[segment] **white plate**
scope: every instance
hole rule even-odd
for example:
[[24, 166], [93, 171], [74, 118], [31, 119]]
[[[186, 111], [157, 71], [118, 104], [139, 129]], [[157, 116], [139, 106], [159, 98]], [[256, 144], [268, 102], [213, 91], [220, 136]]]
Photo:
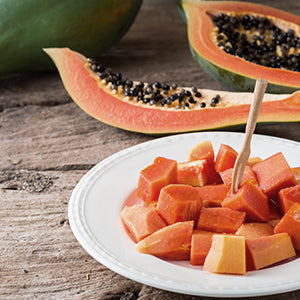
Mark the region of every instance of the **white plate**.
[[[185, 294], [220, 297], [241, 297], [274, 294], [300, 289], [300, 258], [290, 262], [261, 270], [249, 272], [243, 276], [213, 274], [202, 271], [202, 267], [195, 267], [186, 262], [168, 262], [149, 255], [138, 253], [134, 248], [134, 243], [125, 232], [121, 222], [119, 214], [126, 198], [136, 186], [140, 170], [151, 163], [156, 156], [163, 156], [181, 161], [187, 160], [187, 155], [190, 148], [201, 141], [208, 140], [212, 141], [216, 153], [221, 143], [227, 144], [239, 151], [244, 135], [240, 133], [218, 132], [204, 132], [176, 135], [157, 139], [131, 147], [113, 155], [102, 161], [89, 171], [83, 177], [73, 191], [69, 204], [69, 221], [75, 237], [87, 252], [98, 261], [117, 273], [136, 281], [158, 288]], [[300, 166], [300, 143], [278, 138], [260, 135], [253, 135], [251, 156], [259, 156], [264, 158], [281, 151], [284, 155], [291, 167]]]

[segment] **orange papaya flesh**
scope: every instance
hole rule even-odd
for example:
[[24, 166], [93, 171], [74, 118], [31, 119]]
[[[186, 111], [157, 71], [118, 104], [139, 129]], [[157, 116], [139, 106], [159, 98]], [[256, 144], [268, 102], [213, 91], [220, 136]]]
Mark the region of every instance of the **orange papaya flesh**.
[[142, 253], [149, 254], [162, 258], [174, 260], [188, 260], [190, 256], [191, 243], [192, 233], [193, 233], [194, 221], [188, 221], [184, 222], [179, 222], [165, 227], [153, 233], [142, 240], [135, 245], [136, 250]]
[[190, 260], [190, 264], [193, 265], [203, 265], [206, 257], [210, 249], [212, 240], [212, 237], [215, 233], [207, 231], [198, 230], [194, 230], [192, 236], [191, 245]]
[[245, 239], [243, 236], [227, 235], [218, 234], [212, 236], [212, 244], [209, 252], [206, 257], [203, 267], [203, 271], [208, 271], [214, 273], [237, 274], [242, 275], [246, 273], [246, 264]]
[[245, 212], [246, 214], [247, 221], [254, 222], [265, 222], [269, 220], [269, 204], [268, 197], [259, 189], [257, 185], [254, 185], [246, 181], [243, 185], [239, 187], [237, 191], [228, 195], [222, 202], [222, 207], [226, 207], [240, 211]]
[[262, 161], [262, 158], [258, 157], [251, 157], [248, 159], [248, 163], [251, 167], [252, 166], [261, 161]]
[[246, 252], [247, 270], [257, 270], [271, 265], [293, 257], [296, 255], [290, 236], [286, 233], [280, 233], [276, 234], [255, 238], [246, 239]]
[[295, 202], [300, 203], [300, 186], [299, 184], [292, 187], [286, 188], [279, 191], [279, 201], [282, 213], [285, 214], [289, 209]]
[[161, 189], [160, 193], [156, 208], [158, 212], [162, 217], [169, 225], [178, 222], [188, 221], [192, 220], [196, 221], [199, 215], [202, 204], [202, 200], [199, 195], [197, 191], [192, 186], [180, 184], [171, 184]]
[[162, 218], [158, 214], [154, 207], [144, 207], [135, 205], [133, 206], [125, 206], [122, 210], [120, 214], [123, 222], [129, 232], [132, 236], [135, 242], [137, 242], [141, 240], [152, 233], [166, 226], [166, 224]]
[[226, 170], [234, 167], [235, 161], [237, 157], [238, 153], [230, 146], [229, 145], [221, 144], [216, 157], [215, 164], [215, 170], [219, 173], [220, 173]]
[[273, 199], [277, 199], [278, 193], [281, 189], [288, 187], [293, 186], [297, 184], [294, 174], [287, 162], [285, 158], [281, 152], [279, 152], [269, 157], [258, 163], [253, 166], [253, 170], [255, 174], [260, 187], [263, 191], [268, 197]]
[[214, 184], [212, 185], [207, 185], [199, 187], [195, 187], [195, 188], [199, 194], [202, 200], [202, 205], [205, 207], [216, 207], [214, 206], [220, 207], [222, 202], [225, 198], [226, 197], [229, 190], [224, 184]]
[[238, 229], [245, 221], [246, 213], [235, 210], [230, 208], [220, 207], [211, 207], [207, 208], [202, 206], [200, 214], [197, 225], [197, 230], [202, 230], [209, 231], [217, 233], [235, 233]]
[[201, 160], [206, 160], [209, 164], [213, 164], [214, 162], [215, 156], [213, 147], [211, 141], [204, 141], [197, 144], [190, 149], [188, 155], [188, 161]]
[[[259, 184], [258, 183], [254, 172], [250, 165], [246, 165], [242, 178], [241, 183], [241, 185], [247, 181], [255, 185]], [[222, 172], [220, 174], [223, 181], [223, 182], [227, 188], [230, 188], [232, 184], [233, 167], [229, 169], [225, 170]]]
[[211, 170], [209, 169], [213, 168], [208, 164], [206, 160], [193, 160], [195, 161], [180, 162], [177, 166], [177, 182], [180, 184], [186, 184], [194, 186], [202, 186], [206, 185], [209, 180], [210, 174], [211, 174]]
[[244, 236], [246, 240], [247, 239], [257, 238], [259, 237], [266, 236], [274, 234], [273, 229], [273, 228], [270, 224], [266, 223], [260, 223], [254, 222], [252, 223], [248, 223], [242, 224], [240, 228], [237, 230], [235, 234], [238, 235]]
[[300, 204], [295, 202], [292, 206], [282, 218], [275, 227], [274, 229], [274, 233], [283, 233], [285, 232], [289, 234], [292, 240], [294, 246], [296, 250], [300, 251]]
[[[246, 51], [251, 47], [250, 42], [254, 41], [253, 36], [261, 34], [251, 26], [251, 29], [247, 28], [243, 28], [244, 24], [233, 28], [232, 31], [240, 33], [234, 43], [238, 46], [248, 48], [241, 53], [234, 51], [232, 45], [223, 46], [218, 39], [219, 35], [224, 35], [224, 45], [227, 39], [226, 30], [220, 34], [216, 22], [216, 18], [222, 13], [232, 18], [238, 17], [242, 18], [246, 15], [256, 18], [260, 22], [258, 18], [268, 19], [268, 23], [264, 23], [261, 29], [265, 30], [264, 35], [265, 42], [269, 49], [267, 54], [272, 54], [270, 50], [272, 46], [270, 41], [267, 37], [271, 35], [270, 26], [275, 25], [282, 29], [282, 34], [289, 29], [299, 31], [300, 25], [300, 17], [283, 11], [262, 5], [244, 2], [226, 1], [208, 1], [182, 0], [180, 6], [180, 11], [187, 23], [188, 38], [193, 56], [200, 66], [211, 76], [225, 86], [233, 90], [246, 91], [253, 90], [255, 81], [259, 77], [264, 78], [269, 82], [267, 92], [280, 93], [294, 91], [300, 89], [300, 72], [269, 64], [262, 60], [261, 62], [251, 61], [251, 56]], [[249, 44], [242, 43], [241, 35], [245, 33]], [[282, 53], [278, 54], [284, 61], [285, 59]], [[225, 21], [223, 24], [233, 25]]]
[[[194, 104], [189, 104], [190, 107], [178, 109], [176, 101], [169, 106], [166, 104], [162, 105], [162, 101], [168, 101], [163, 99], [157, 100], [155, 104], [139, 102], [136, 97], [127, 97], [124, 90], [119, 86], [117, 91], [113, 85], [100, 78], [98, 74], [91, 69], [89, 60], [82, 55], [67, 48], [47, 48], [46, 52], [56, 64], [64, 85], [71, 98], [87, 113], [101, 122], [126, 130], [151, 134], [155, 134], [196, 131], [223, 127], [246, 123], [248, 118], [250, 106], [253, 95], [249, 93], [236, 93], [208, 90], [201, 90], [202, 97]], [[292, 95], [274, 95], [266, 94], [261, 108], [258, 122], [287, 122], [300, 120], [300, 92]], [[216, 95], [220, 96], [219, 103], [214, 107], [210, 105], [211, 101]], [[174, 93], [180, 93], [181, 89], [178, 87], [170, 92]], [[199, 107], [202, 102], [207, 103], [205, 108]], [[190, 87], [185, 89], [191, 92]]]
[[152, 164], [141, 170], [140, 175], [138, 180], [138, 184], [137, 195], [142, 198], [146, 202], [152, 202], [157, 201], [161, 188], [169, 184], [177, 182], [177, 161], [162, 157], [157, 157]]
[[292, 168], [292, 170], [295, 176], [297, 183], [298, 184], [300, 184], [300, 167], [296, 167]]

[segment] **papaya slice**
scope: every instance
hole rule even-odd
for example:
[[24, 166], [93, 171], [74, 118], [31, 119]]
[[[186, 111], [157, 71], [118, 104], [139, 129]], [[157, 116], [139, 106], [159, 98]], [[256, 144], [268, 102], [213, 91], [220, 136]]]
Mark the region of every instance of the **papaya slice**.
[[[57, 67], [65, 87], [72, 99], [87, 113], [101, 122], [126, 130], [151, 134], [155, 134], [196, 131], [223, 127], [246, 123], [248, 118], [250, 106], [253, 95], [249, 93], [236, 93], [208, 90], [194, 91], [190, 88], [183, 88], [159, 84], [146, 84], [125, 79], [118, 73], [114, 73], [97, 62], [67, 48], [49, 48], [44, 49], [53, 60]], [[300, 91], [290, 95], [274, 95], [266, 94], [260, 112], [258, 122], [287, 122], [300, 120]], [[144, 92], [148, 97], [142, 96]], [[168, 94], [164, 95], [166, 90]]]
[[192, 220], [196, 221], [199, 215], [202, 204], [202, 200], [199, 195], [197, 191], [192, 186], [181, 184], [170, 184], [161, 190], [157, 204], [157, 210], [158, 212], [168, 224], [172, 224], [178, 222], [188, 221]]
[[220, 173], [226, 170], [234, 167], [235, 161], [238, 155], [238, 154], [231, 146], [223, 144], [221, 144], [218, 151], [215, 162], [215, 170], [219, 173]]
[[295, 176], [297, 183], [300, 184], [300, 167], [295, 167], [293, 168], [292, 169], [292, 170]]
[[247, 266], [247, 270], [257, 270], [271, 265], [282, 261], [286, 259], [294, 257], [296, 254], [290, 236], [286, 233], [281, 233], [277, 234], [255, 238], [246, 239], [246, 250]]
[[135, 245], [136, 250], [142, 253], [154, 255], [155, 256], [161, 258], [176, 260], [188, 260], [190, 256], [191, 241], [194, 224], [194, 221], [187, 221], [185, 222], [179, 222], [165, 227], [153, 233], [142, 240]]
[[199, 219], [197, 225], [197, 230], [202, 230], [209, 231], [217, 233], [235, 233], [239, 228], [245, 221], [246, 213], [235, 210], [230, 208], [220, 207], [212, 207], [210, 208], [202, 207], [200, 213]]
[[201, 160], [205, 160], [210, 164], [214, 164], [214, 160], [215, 156], [213, 147], [211, 141], [204, 141], [197, 144], [193, 147], [190, 150], [188, 154], [188, 161]]
[[274, 230], [275, 233], [283, 233], [285, 232], [289, 234], [292, 239], [293, 244], [296, 250], [300, 251], [300, 204], [295, 202], [292, 206], [282, 218], [275, 227]]
[[265, 222], [269, 220], [269, 204], [268, 197], [260, 190], [258, 186], [247, 181], [234, 193], [230, 194], [224, 199], [222, 203], [222, 207], [225, 207], [245, 212], [246, 214], [247, 221], [258, 222]]
[[[259, 184], [258, 183], [254, 172], [250, 165], [246, 165], [242, 178], [241, 183], [241, 185], [247, 181], [255, 185]], [[224, 184], [227, 188], [230, 188], [232, 184], [232, 180], [233, 168], [231, 168], [224, 171], [220, 174]]]
[[215, 233], [207, 231], [198, 230], [194, 230], [192, 236], [191, 244], [190, 263], [192, 265], [203, 265], [206, 257], [210, 250], [212, 241], [212, 237]]
[[205, 207], [220, 207], [222, 202], [226, 197], [229, 191], [229, 189], [223, 184], [213, 184], [211, 185], [207, 185], [199, 187], [195, 187], [195, 188], [199, 194], [202, 200], [202, 205]]
[[244, 236], [227, 235], [223, 235], [213, 235], [212, 240], [211, 248], [205, 260], [203, 267], [203, 271], [208, 271], [214, 273], [237, 274], [242, 275], [246, 273], [245, 240]]
[[277, 199], [278, 193], [281, 189], [288, 187], [293, 186], [297, 184], [294, 174], [287, 162], [285, 158], [281, 152], [279, 152], [269, 157], [258, 163], [253, 166], [253, 170], [255, 174], [260, 187], [265, 194], [270, 198]]
[[273, 229], [273, 228], [270, 224], [266, 223], [259, 223], [256, 222], [252, 223], [248, 223], [242, 224], [240, 228], [236, 231], [235, 235], [240, 235], [245, 237], [245, 239], [260, 238], [258, 237], [266, 236], [274, 234]]
[[[226, 1], [208, 1], [182, 0], [180, 4], [180, 11], [187, 24], [188, 38], [193, 56], [200, 66], [212, 77], [231, 90], [246, 91], [253, 90], [255, 81], [258, 77], [266, 79], [269, 83], [266, 92], [281, 93], [294, 91], [300, 89], [300, 69], [294, 67], [288, 56], [293, 52], [277, 52], [277, 45], [282, 45], [288, 49], [297, 46], [296, 32], [299, 32], [300, 24], [300, 17], [283, 11], [262, 5], [244, 2]], [[290, 36], [288, 40], [277, 38], [279, 34]], [[279, 64], [275, 63], [271, 56], [278, 57]], [[293, 61], [298, 62], [296, 54]], [[272, 33], [275, 39], [271, 39]], [[269, 56], [264, 58], [263, 54]]]
[[169, 184], [177, 182], [177, 161], [162, 157], [157, 157], [152, 164], [146, 167], [145, 169], [141, 170], [140, 175], [138, 180], [138, 184], [137, 195], [143, 199], [146, 203], [153, 202], [157, 201], [161, 189]]
[[144, 207], [135, 205], [133, 206], [125, 206], [122, 210], [120, 214], [122, 220], [127, 229], [133, 238], [136, 243], [152, 233], [166, 226], [166, 224], [162, 218], [158, 214], [154, 207]]
[[300, 203], [300, 186], [299, 184], [292, 187], [286, 188], [279, 191], [279, 201], [282, 213], [285, 214], [295, 202]]

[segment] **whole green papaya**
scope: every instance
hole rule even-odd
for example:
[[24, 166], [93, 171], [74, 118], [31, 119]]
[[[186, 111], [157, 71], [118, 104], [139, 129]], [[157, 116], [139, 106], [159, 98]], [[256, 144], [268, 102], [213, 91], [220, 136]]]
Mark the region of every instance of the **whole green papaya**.
[[0, 75], [18, 72], [38, 70], [47, 70], [54, 67], [53, 63], [49, 59], [42, 50], [42, 48], [51, 47], [68, 47], [80, 52], [86, 53], [89, 57], [95, 57], [119, 41], [128, 30], [132, 24], [141, 6], [142, 0], [29, 0], [0, 0]]

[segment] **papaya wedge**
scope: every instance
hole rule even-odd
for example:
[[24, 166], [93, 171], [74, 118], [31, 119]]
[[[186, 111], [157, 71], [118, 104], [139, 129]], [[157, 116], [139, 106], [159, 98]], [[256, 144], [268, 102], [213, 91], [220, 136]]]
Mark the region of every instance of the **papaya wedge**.
[[[78, 106], [91, 116], [104, 123], [130, 131], [152, 134], [175, 133], [212, 129], [246, 123], [248, 116], [251, 102], [253, 97], [251, 93], [238, 93], [190, 88], [180, 88], [175, 85], [171, 86], [157, 82], [150, 84], [133, 82], [122, 77], [121, 73], [113, 73], [109, 68], [105, 68], [97, 62], [67, 48], [46, 48], [45, 51], [55, 63], [67, 92]], [[290, 95], [278, 95], [266, 94], [260, 112], [258, 122], [291, 122], [300, 121], [300, 91]]]
[[193, 57], [206, 73], [229, 89], [235, 91], [253, 91], [255, 81], [258, 77], [266, 79], [268, 82], [267, 93], [290, 93], [300, 89], [300, 42], [299, 37], [300, 17], [268, 6], [252, 3], [232, 1], [214, 1], [182, 0], [179, 5], [179, 11], [187, 24], [187, 33], [190, 47]]

